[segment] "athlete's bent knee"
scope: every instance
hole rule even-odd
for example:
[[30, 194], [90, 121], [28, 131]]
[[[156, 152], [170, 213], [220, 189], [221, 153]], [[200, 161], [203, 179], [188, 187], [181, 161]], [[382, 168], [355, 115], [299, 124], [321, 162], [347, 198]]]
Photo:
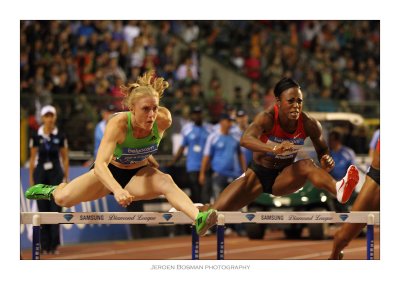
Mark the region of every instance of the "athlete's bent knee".
[[54, 199], [57, 205], [63, 207], [69, 208], [73, 206], [74, 205], [73, 203], [70, 199], [71, 197], [69, 193], [68, 193], [66, 189], [61, 189], [63, 190], [60, 190], [55, 194]]
[[171, 187], [175, 185], [175, 184], [172, 177], [169, 174], [161, 173], [156, 178], [157, 185], [161, 188], [163, 192], [170, 190]]
[[303, 159], [305, 160], [301, 160], [297, 162], [298, 166], [301, 168], [310, 168], [315, 167], [315, 165], [312, 159]]
[[301, 160], [297, 162], [296, 161], [297, 167], [301, 175], [306, 175], [311, 169], [316, 167], [313, 161], [314, 160], [308, 159], [303, 159], [305, 160]]

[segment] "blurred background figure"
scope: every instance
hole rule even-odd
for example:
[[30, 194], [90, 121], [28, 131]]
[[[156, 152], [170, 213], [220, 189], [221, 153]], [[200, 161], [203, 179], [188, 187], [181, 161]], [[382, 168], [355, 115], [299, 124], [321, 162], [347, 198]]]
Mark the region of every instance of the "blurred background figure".
[[191, 111], [191, 115], [192, 123], [189, 123], [184, 126], [181, 132], [183, 139], [182, 144], [173, 158], [172, 161], [167, 164], [168, 167], [174, 166], [180, 159], [183, 155], [186, 148], [187, 149], [186, 164], [186, 169], [190, 184], [190, 194], [191, 198], [194, 203], [205, 203], [210, 201], [209, 194], [202, 193], [202, 186], [199, 182], [199, 177], [203, 156], [205, 144], [208, 137], [211, 132], [211, 125], [203, 122], [202, 108], [199, 106], [194, 106]]
[[[225, 108], [229, 113], [221, 113], [219, 124], [214, 125], [212, 134], [208, 136], [204, 152], [199, 177], [199, 183], [203, 186], [208, 182], [207, 175], [210, 174], [211, 178], [211, 188], [208, 200], [202, 203], [213, 203], [223, 190], [227, 186], [235, 179], [241, 175], [246, 169], [246, 160], [239, 143], [240, 139], [240, 133], [238, 125], [234, 124], [235, 118], [229, 114], [235, 111], [230, 107]], [[229, 235], [235, 230], [238, 234], [242, 229], [240, 225], [228, 225], [225, 234]]]
[[[249, 118], [245, 110], [239, 109], [236, 113], [236, 122], [240, 131], [239, 130], [239, 135], [238, 137], [239, 141], [245, 130], [249, 125]], [[242, 152], [245, 158], [246, 166], [251, 162], [253, 154], [251, 150], [247, 149], [248, 148], [241, 147]]]
[[[68, 145], [66, 136], [58, 130], [56, 124], [57, 116], [56, 109], [50, 105], [46, 105], [40, 111], [42, 123], [37, 132], [31, 137], [29, 142], [30, 152], [29, 177], [31, 186], [37, 183], [41, 183], [49, 185], [59, 184], [68, 181], [69, 171]], [[49, 225], [41, 225], [41, 251], [44, 255], [48, 253], [59, 254], [57, 249], [60, 244], [60, 232], [58, 223]], [[61, 208], [51, 198], [50, 202], [46, 200], [37, 202], [38, 208], [40, 212], [61, 212]]]
[[[348, 168], [352, 165], [357, 166], [356, 161], [356, 156], [354, 151], [350, 148], [342, 144], [342, 135], [339, 130], [332, 130], [329, 134], [328, 138], [328, 142], [330, 153], [335, 162], [335, 166], [330, 173], [333, 178], [338, 181], [345, 176]], [[348, 211], [348, 204], [340, 204], [336, 201], [334, 201], [335, 205], [336, 212], [344, 212]]]
[[[207, 139], [204, 151], [203, 161], [202, 161], [199, 178], [200, 185], [205, 183], [206, 173], [210, 166], [213, 172], [212, 177], [213, 195], [210, 201], [212, 203], [215, 199], [227, 185], [244, 172], [246, 168], [245, 159], [240, 149], [239, 141], [229, 132], [234, 119], [227, 114], [223, 113], [220, 117], [220, 130], [212, 133]], [[235, 167], [238, 161], [242, 169], [240, 171]]]
[[103, 137], [106, 124], [111, 115], [115, 113], [116, 109], [116, 107], [112, 104], [106, 104], [101, 110], [101, 121], [100, 121], [96, 124], [94, 136], [94, 160], [96, 159], [97, 153], [101, 140]]

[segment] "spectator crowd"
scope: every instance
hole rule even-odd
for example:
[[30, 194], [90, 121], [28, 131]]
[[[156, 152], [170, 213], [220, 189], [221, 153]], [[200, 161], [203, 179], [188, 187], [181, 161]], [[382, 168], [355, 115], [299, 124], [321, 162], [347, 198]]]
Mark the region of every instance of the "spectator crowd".
[[[204, 117], [213, 124], [217, 123], [222, 113], [245, 108], [251, 122], [255, 113], [275, 102], [271, 88], [283, 76], [288, 76], [300, 81], [309, 103], [317, 102], [321, 111], [332, 111], [332, 102], [348, 101], [358, 103], [369, 101], [379, 101], [380, 51], [380, 21], [309, 20], [285, 21], [230, 20], [216, 21], [172, 20], [154, 21], [132, 20], [117, 20], [25, 21], [21, 22], [20, 39], [20, 78], [21, 106], [29, 115], [29, 125], [32, 131], [37, 131], [38, 110], [42, 105], [54, 104], [60, 111], [59, 121], [70, 137], [76, 131], [77, 139], [70, 139], [70, 149], [93, 150], [93, 136], [82, 137], [82, 126], [89, 133], [93, 133], [96, 124], [101, 118], [99, 114], [106, 104], [112, 103], [117, 111], [124, 110], [121, 103], [122, 99], [121, 84], [134, 82], [139, 75], [150, 69], [155, 69], [158, 75], [164, 77], [171, 85], [163, 102], [172, 109], [174, 119], [173, 132], [178, 133], [189, 119], [191, 107], [199, 106], [204, 110]], [[236, 96], [228, 98], [222, 90], [223, 78], [216, 73], [206, 85], [201, 83], [200, 61], [203, 54], [213, 57], [249, 79], [252, 84], [251, 90], [245, 93], [239, 85], [232, 85]]]

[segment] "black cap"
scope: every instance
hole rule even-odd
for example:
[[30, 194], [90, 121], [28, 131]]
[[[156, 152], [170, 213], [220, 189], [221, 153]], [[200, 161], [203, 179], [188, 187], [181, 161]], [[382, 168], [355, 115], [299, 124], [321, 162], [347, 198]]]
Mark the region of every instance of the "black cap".
[[236, 120], [228, 114], [226, 113], [222, 113], [220, 116], [220, 120], [222, 120], [226, 119], [232, 121]]
[[202, 113], [202, 108], [199, 106], [194, 106], [193, 108], [192, 106], [191, 113]]
[[236, 115], [238, 117], [242, 117], [246, 115], [247, 115], [246, 111], [242, 109], [238, 109], [240, 110], [237, 110]]

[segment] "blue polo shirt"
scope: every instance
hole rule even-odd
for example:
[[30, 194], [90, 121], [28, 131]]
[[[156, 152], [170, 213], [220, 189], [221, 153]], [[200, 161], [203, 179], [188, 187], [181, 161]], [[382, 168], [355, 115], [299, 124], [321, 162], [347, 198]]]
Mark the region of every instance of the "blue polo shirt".
[[356, 156], [354, 151], [350, 148], [345, 146], [343, 146], [337, 151], [330, 150], [331, 155], [335, 162], [335, 166], [334, 168], [330, 173], [333, 178], [337, 180], [338, 180], [342, 179], [345, 175], [347, 170], [350, 165], [355, 165]]
[[202, 126], [198, 126], [193, 123], [189, 123], [182, 129], [181, 133], [183, 137], [182, 146], [187, 147], [186, 168], [188, 172], [196, 172], [200, 171], [204, 148], [206, 143], [207, 137], [209, 136], [210, 132], [208, 125], [203, 124]]
[[211, 163], [211, 167], [213, 171], [221, 175], [229, 177], [237, 177], [241, 175], [241, 170], [238, 170], [237, 165], [238, 151], [240, 150], [240, 146], [238, 140], [231, 135], [224, 135], [219, 132], [211, 133], [207, 140], [204, 151], [204, 155], [210, 156]]

